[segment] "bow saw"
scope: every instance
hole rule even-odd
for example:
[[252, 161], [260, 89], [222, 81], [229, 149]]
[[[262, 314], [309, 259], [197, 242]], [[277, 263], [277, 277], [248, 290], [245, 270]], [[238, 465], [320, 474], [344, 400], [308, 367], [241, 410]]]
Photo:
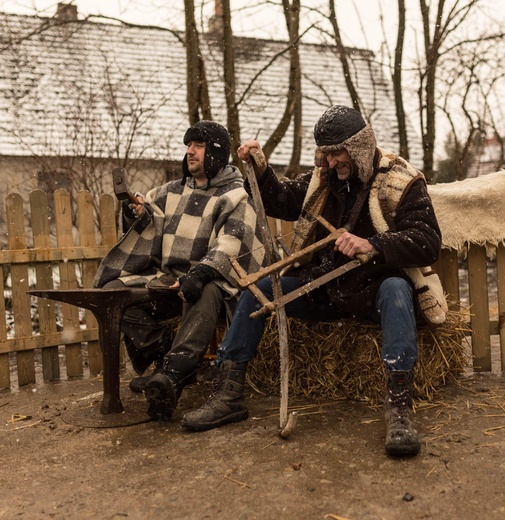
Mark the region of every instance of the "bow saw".
[[[289, 363], [288, 330], [285, 309], [286, 304], [304, 295], [336, 278], [369, 261], [377, 253], [359, 254], [351, 261], [285, 295], [282, 292], [280, 277], [282, 273], [302, 260], [306, 255], [311, 254], [335, 242], [348, 229], [342, 228], [336, 228], [320, 215], [312, 217], [327, 229], [329, 233], [326, 237], [292, 254], [288, 252], [285, 258], [275, 261], [275, 255], [272, 236], [268, 224], [252, 160], [256, 165], [263, 161], [257, 149], [253, 148], [250, 151], [251, 163], [245, 163], [246, 174], [250, 185], [253, 201], [257, 215], [268, 265], [255, 273], [249, 274], [241, 267], [236, 258], [230, 258], [233, 267], [239, 277], [238, 283], [243, 290], [249, 289], [262, 306], [258, 311], [253, 312], [249, 317], [253, 319], [266, 314], [276, 312], [279, 334], [281, 400], [280, 405], [280, 437], [287, 438], [296, 426], [297, 414], [293, 411], [288, 417]], [[274, 298], [271, 302], [259, 289], [255, 283], [267, 276], [271, 277]]]

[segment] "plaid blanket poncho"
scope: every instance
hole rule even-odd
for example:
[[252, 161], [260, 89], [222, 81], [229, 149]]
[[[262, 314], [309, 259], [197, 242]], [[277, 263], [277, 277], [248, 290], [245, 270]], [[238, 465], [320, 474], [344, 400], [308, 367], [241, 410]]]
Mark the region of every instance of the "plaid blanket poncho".
[[101, 287], [110, 280], [119, 278], [128, 286], [143, 286], [150, 280], [163, 274], [184, 275], [194, 266], [200, 263], [206, 264], [218, 271], [223, 278], [215, 280], [230, 297], [238, 294], [237, 276], [229, 260], [230, 257], [237, 257], [242, 267], [249, 273], [257, 271], [263, 263], [264, 251], [262, 245], [254, 207], [244, 188], [241, 174], [234, 166], [225, 166], [213, 180], [209, 189], [195, 189], [188, 180], [183, 186], [180, 180], [171, 181], [148, 192], [145, 198], [145, 210], [119, 242], [102, 260], [94, 281], [94, 287]]

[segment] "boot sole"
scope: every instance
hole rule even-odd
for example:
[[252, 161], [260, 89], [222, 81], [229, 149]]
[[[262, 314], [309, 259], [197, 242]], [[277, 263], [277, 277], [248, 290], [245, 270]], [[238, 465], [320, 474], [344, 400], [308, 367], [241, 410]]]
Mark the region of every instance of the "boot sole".
[[145, 382], [139, 382], [134, 379], [129, 383], [129, 387], [132, 392], [137, 393], [141, 393], [145, 390], [148, 380], [147, 376]]
[[420, 444], [414, 444], [409, 446], [393, 445], [385, 445], [385, 451], [388, 456], [397, 457], [411, 457], [416, 455], [420, 452], [420, 448], [421, 448]]
[[177, 404], [177, 397], [172, 388], [167, 388], [166, 385], [156, 381], [150, 381], [146, 387], [144, 393], [149, 404], [147, 413], [151, 417], [158, 420], [166, 421], [170, 420]]
[[241, 410], [243, 411], [236, 412], [220, 419], [213, 421], [205, 423], [192, 423], [183, 418], [181, 425], [185, 428], [195, 431], [204, 431], [216, 428], [223, 426], [227, 424], [239, 422], [243, 421], [247, 419], [249, 415], [247, 410]]

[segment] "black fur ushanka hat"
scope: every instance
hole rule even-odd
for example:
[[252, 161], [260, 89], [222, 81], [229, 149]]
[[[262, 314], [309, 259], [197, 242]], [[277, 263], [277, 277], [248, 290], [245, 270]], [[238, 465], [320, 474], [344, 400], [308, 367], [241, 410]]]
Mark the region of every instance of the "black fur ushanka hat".
[[[229, 133], [225, 127], [213, 121], [203, 120], [198, 122], [187, 130], [183, 139], [184, 144], [187, 145], [192, 141], [206, 143], [204, 163], [205, 172], [210, 184], [210, 179], [214, 178], [221, 169], [228, 164], [229, 157], [231, 149], [231, 141]], [[182, 182], [184, 184], [187, 178], [191, 176], [188, 167], [187, 158], [187, 154], [183, 157], [182, 166], [183, 177]]]

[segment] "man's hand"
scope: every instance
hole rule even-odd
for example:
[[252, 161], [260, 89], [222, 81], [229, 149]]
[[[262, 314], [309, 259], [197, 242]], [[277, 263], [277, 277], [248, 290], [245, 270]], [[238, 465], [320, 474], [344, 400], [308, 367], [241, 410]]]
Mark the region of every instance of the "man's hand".
[[338, 237], [335, 243], [334, 250], [342, 253], [346, 256], [350, 258], [354, 258], [356, 254], [361, 253], [367, 254], [369, 253], [376, 252], [376, 250], [372, 244], [366, 239], [359, 237], [348, 232], [344, 232], [341, 236]]
[[267, 164], [265, 156], [262, 150], [259, 142], [255, 140], [248, 140], [238, 148], [237, 153], [239, 158], [243, 161], [249, 163], [251, 160], [251, 149], [255, 149], [256, 155], [253, 162], [256, 175], [260, 178], [263, 175], [267, 168]]
[[143, 202], [144, 200], [142, 195], [138, 193], [135, 193], [135, 198], [136, 198], [138, 202], [137, 204], [131, 202], [128, 206], [132, 212], [133, 212], [136, 217], [139, 217], [143, 214], [144, 210], [144, 206]]
[[200, 298], [203, 292], [205, 285], [219, 276], [218, 272], [209, 266], [204, 264], [198, 264], [184, 276], [179, 279], [180, 289], [178, 294], [184, 302], [191, 304], [196, 303]]

